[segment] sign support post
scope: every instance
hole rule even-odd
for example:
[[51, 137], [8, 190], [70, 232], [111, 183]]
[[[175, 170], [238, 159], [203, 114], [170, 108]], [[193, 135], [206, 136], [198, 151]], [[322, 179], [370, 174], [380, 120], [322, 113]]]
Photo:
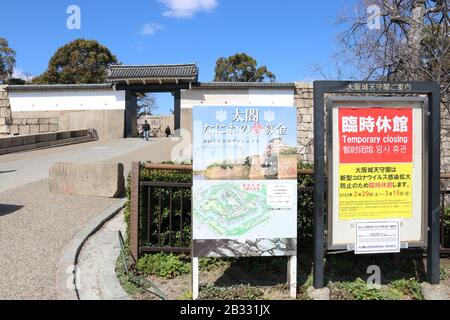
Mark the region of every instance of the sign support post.
[[324, 213], [325, 191], [325, 127], [324, 123], [325, 113], [325, 94], [344, 94], [348, 95], [355, 94], [424, 94], [428, 96], [429, 105], [428, 124], [427, 128], [429, 152], [427, 156], [428, 166], [428, 185], [426, 186], [428, 203], [428, 231], [427, 264], [428, 281], [432, 284], [438, 284], [440, 273], [439, 263], [440, 245], [439, 233], [440, 221], [440, 205], [439, 201], [440, 187], [440, 94], [439, 85], [435, 82], [378, 82], [374, 81], [364, 82], [340, 81], [315, 81], [314, 86], [314, 167], [315, 171], [314, 200], [315, 204], [314, 213], [314, 225], [313, 284], [316, 289], [324, 288], [324, 244], [325, 232]]

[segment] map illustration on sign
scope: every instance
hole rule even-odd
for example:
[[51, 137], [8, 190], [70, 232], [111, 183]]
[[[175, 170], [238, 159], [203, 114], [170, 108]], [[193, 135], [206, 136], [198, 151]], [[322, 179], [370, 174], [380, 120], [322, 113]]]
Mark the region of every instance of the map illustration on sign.
[[248, 191], [243, 191], [237, 184], [227, 183], [222, 184], [218, 184], [201, 192], [194, 196], [200, 199], [196, 204], [195, 213], [199, 223], [206, 224], [218, 236], [240, 236], [244, 235], [260, 224], [265, 222], [270, 219], [270, 215], [268, 211], [269, 207], [266, 201], [267, 188], [264, 184], [258, 190]]
[[259, 181], [249, 180], [234, 180], [232, 181], [196, 181], [193, 190], [193, 214], [195, 221], [193, 233], [194, 239], [240, 239], [244, 240], [263, 238], [295, 238], [297, 230], [295, 225], [297, 204], [296, 193], [296, 181], [263, 180]]

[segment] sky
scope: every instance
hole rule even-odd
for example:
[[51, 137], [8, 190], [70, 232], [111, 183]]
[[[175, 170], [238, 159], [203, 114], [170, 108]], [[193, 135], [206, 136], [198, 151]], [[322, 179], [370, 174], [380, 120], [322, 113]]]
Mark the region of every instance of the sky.
[[[213, 81], [215, 62], [219, 57], [227, 57], [239, 52], [246, 52], [255, 58], [260, 65], [266, 65], [276, 76], [279, 82], [310, 81], [322, 78], [312, 70], [314, 65], [328, 65], [337, 44], [335, 40], [337, 32], [336, 19], [345, 7], [349, 7], [354, 0], [329, 0], [325, 1], [289, 0], [143, 0], [112, 1], [102, 0], [44, 0], [34, 1], [17, 0], [2, 2], [2, 17], [0, 21], [0, 37], [6, 38], [17, 53], [16, 76], [38, 75], [46, 69], [49, 59], [59, 47], [77, 38], [95, 39], [109, 48], [123, 64], [148, 64], [197, 63], [200, 70], [199, 81]], [[81, 11], [80, 29], [69, 29], [66, 24], [71, 15], [67, 10], [70, 5], [77, 5]], [[172, 106], [170, 95], [157, 95], [158, 113], [167, 114]]]

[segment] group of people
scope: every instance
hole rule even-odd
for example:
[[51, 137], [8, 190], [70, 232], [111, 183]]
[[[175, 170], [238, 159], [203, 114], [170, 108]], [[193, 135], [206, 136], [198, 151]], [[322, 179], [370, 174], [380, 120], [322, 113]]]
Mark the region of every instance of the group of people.
[[[147, 120], [145, 120], [145, 121], [139, 128], [139, 134], [141, 139], [144, 140], [144, 138], [147, 142], [149, 140], [150, 136], [151, 127]], [[171, 134], [171, 130], [169, 125], [168, 125], [165, 130], [166, 137], [169, 137]]]

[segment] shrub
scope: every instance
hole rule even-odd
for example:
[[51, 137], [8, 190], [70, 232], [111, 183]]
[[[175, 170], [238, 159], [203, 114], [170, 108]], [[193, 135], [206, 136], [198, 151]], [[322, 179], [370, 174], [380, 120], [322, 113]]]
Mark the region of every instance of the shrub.
[[146, 275], [152, 275], [168, 279], [170, 279], [180, 275], [185, 274], [190, 272], [190, 265], [187, 259], [183, 259], [183, 257], [170, 254], [156, 253], [158, 254], [151, 254], [145, 255], [139, 259], [136, 265], [137, 270], [142, 273]]
[[359, 278], [352, 282], [336, 282], [331, 285], [331, 290], [334, 298], [338, 298], [346, 300], [348, 299], [353, 300], [401, 300], [403, 297], [403, 293], [396, 288], [392, 287], [387, 287], [379, 289], [374, 288], [370, 288], [365, 281]]

